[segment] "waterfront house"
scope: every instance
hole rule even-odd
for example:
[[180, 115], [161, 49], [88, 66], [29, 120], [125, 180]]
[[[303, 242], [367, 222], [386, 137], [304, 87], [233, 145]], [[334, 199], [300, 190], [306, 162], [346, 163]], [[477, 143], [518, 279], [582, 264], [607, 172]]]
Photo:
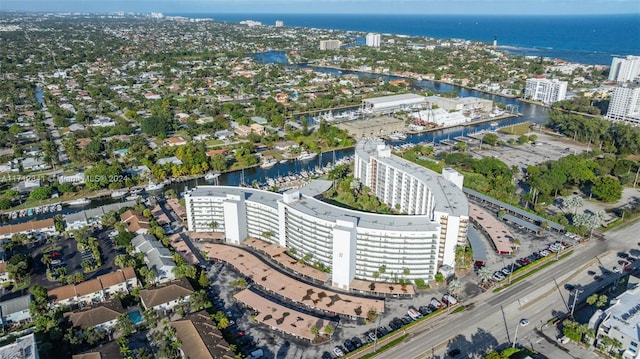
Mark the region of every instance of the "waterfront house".
[[26, 295], [11, 299], [0, 302], [0, 315], [3, 327], [8, 327], [12, 325], [30, 322], [32, 319], [30, 312], [31, 296], [28, 294]]

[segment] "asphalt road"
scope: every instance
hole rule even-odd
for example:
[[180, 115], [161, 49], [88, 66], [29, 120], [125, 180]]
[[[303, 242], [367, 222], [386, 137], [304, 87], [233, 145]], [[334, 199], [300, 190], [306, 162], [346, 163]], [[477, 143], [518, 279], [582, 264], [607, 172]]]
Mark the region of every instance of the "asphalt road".
[[[640, 222], [607, 234], [608, 241], [593, 240], [576, 248], [573, 254], [497, 294], [488, 291], [463, 303], [465, 305], [473, 304], [472, 309], [438, 319], [430, 323], [408, 330], [411, 335], [405, 343], [380, 354], [375, 358], [447, 358], [446, 353], [453, 349], [460, 349], [461, 353], [455, 359], [480, 357], [500, 345], [513, 342], [518, 330], [516, 342], [536, 350], [552, 358], [596, 357], [587, 351], [569, 354], [534, 331], [541, 329], [555, 339], [555, 327], [542, 326], [551, 318], [569, 313], [574, 299], [564, 285], [569, 284], [577, 285], [584, 290], [580, 295], [579, 301], [622, 275], [611, 272], [612, 267], [618, 265], [616, 253], [621, 250], [639, 249], [638, 244], [630, 241], [640, 229]], [[599, 282], [586, 272], [593, 271], [604, 280]], [[526, 326], [518, 325], [522, 318], [527, 318], [530, 324]]]

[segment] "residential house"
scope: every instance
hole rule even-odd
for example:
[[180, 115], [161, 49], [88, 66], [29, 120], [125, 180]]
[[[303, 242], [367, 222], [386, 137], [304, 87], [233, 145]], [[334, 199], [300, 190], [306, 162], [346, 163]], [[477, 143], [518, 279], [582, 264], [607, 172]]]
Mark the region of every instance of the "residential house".
[[25, 179], [25, 180], [18, 183], [16, 189], [20, 194], [23, 194], [30, 193], [33, 189], [38, 188], [41, 186], [41, 180], [38, 178], [34, 178], [32, 179]]
[[265, 118], [257, 116], [253, 116], [252, 118], [251, 116], [251, 121], [252, 121], [258, 124], [262, 125], [266, 125], [268, 122], [269, 121]]
[[92, 139], [90, 138], [78, 138], [76, 142], [79, 149], [85, 149], [92, 141]]
[[171, 136], [173, 137], [169, 137], [164, 140], [164, 144], [171, 147], [185, 145], [187, 144], [187, 141], [181, 136]]
[[58, 234], [55, 228], [54, 218], [50, 218], [48, 219], [31, 221], [18, 224], [0, 226], [0, 239], [9, 239], [15, 234], [21, 233], [38, 237], [38, 236], [42, 236]]
[[59, 183], [83, 184], [85, 176], [83, 172], [79, 172], [73, 175], [58, 175], [57, 179]]
[[194, 292], [193, 288], [186, 278], [182, 278], [182, 279], [168, 284], [162, 287], [150, 289], [144, 289], [139, 292], [141, 302], [144, 308], [163, 312], [170, 311], [177, 305], [189, 301], [190, 295]]
[[31, 296], [28, 294], [26, 295], [11, 299], [0, 302], [0, 314], [2, 325], [6, 327], [16, 324], [30, 322], [32, 319], [30, 312]]
[[66, 224], [66, 230], [77, 230], [89, 225], [89, 221], [86, 215], [85, 211], [75, 213], [65, 214], [64, 217]]
[[0, 263], [0, 285], [4, 285], [4, 284], [9, 282], [10, 281], [6, 267], [7, 263], [3, 261], [1, 262]]
[[195, 141], [205, 141], [209, 139], [210, 138], [210, 134], [200, 134], [198, 135], [197, 135], [192, 138], [194, 142]]
[[229, 149], [219, 149], [215, 150], [210, 150], [206, 151], [206, 156], [211, 157], [213, 157], [217, 155], [226, 155], [229, 151]]
[[90, 349], [82, 353], [74, 355], [70, 358], [75, 359], [124, 359], [124, 355], [120, 351], [120, 346], [117, 341], [113, 340], [105, 344], [102, 344], [98, 347]]
[[147, 234], [141, 234], [132, 239], [131, 243], [134, 248], [134, 253], [143, 253], [145, 256], [144, 260], [149, 269], [153, 269], [157, 273], [156, 281], [159, 283], [167, 282], [175, 279], [174, 270], [176, 266], [171, 252], [158, 241], [154, 236]]
[[140, 212], [132, 210], [126, 210], [120, 217], [122, 222], [127, 224], [127, 231], [138, 234], [144, 234], [148, 233], [151, 227], [146, 217], [143, 216]]
[[182, 165], [183, 163], [181, 160], [174, 156], [170, 157], [168, 157], [162, 158], [157, 160], [157, 164], [160, 165], [171, 164], [178, 165]]
[[15, 341], [1, 347], [0, 348], [0, 358], [9, 358], [32, 359], [39, 359], [39, 354], [35, 337], [33, 333], [20, 337], [18, 337]]
[[128, 267], [118, 271], [99, 276], [95, 279], [75, 285], [72, 284], [54, 288], [48, 291], [48, 295], [54, 306], [86, 305], [103, 301], [118, 293], [129, 293], [134, 287], [138, 287], [139, 283], [132, 267]]
[[297, 149], [299, 146], [296, 142], [292, 141], [283, 141], [275, 143], [274, 144], [274, 149], [284, 152], [294, 150], [292, 149]]
[[229, 130], [219, 130], [214, 133], [214, 136], [219, 140], [224, 140], [234, 135], [234, 132]]
[[71, 323], [72, 327], [81, 329], [92, 328], [99, 330], [108, 332], [114, 329], [116, 325], [118, 317], [125, 312], [120, 301], [117, 297], [112, 299], [104, 302], [92, 307], [78, 311], [64, 313], [64, 317]]
[[180, 348], [182, 357], [196, 359], [231, 359], [235, 357], [235, 353], [229, 349], [229, 345], [225, 340], [220, 331], [213, 322], [206, 311], [199, 311], [188, 316], [181, 320], [169, 323], [175, 330], [175, 334], [182, 344]]

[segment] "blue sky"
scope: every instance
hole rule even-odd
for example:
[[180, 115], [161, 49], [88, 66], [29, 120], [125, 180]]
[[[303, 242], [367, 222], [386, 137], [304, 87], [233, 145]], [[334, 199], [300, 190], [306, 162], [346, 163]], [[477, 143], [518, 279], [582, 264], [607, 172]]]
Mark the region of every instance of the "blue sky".
[[427, 14], [515, 14], [524, 15], [543, 14], [556, 15], [579, 14], [640, 14], [640, 0], [634, 0], [0, 0], [0, 11], [13, 10], [56, 12], [111, 12], [115, 11], [140, 12], [193, 13], [328, 13]]

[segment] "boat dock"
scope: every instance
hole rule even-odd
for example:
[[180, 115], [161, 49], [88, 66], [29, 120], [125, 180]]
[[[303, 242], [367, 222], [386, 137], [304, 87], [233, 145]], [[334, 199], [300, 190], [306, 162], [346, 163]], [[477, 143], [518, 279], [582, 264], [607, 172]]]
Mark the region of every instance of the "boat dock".
[[439, 144], [450, 146], [454, 146], [457, 142], [452, 140], [446, 139], [439, 141]]

